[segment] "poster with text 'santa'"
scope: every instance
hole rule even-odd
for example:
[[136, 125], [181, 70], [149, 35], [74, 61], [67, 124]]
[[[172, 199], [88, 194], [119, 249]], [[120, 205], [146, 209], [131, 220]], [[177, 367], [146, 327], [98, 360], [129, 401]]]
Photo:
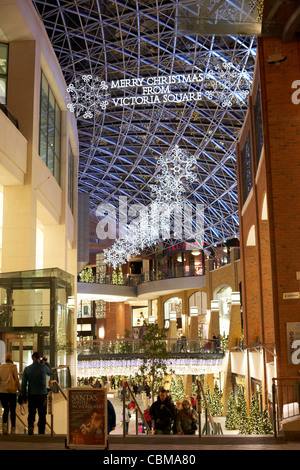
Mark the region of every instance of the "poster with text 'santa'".
[[94, 389], [90, 387], [77, 387], [68, 389], [68, 422], [67, 445], [71, 447], [88, 447], [107, 448], [107, 393], [106, 389]]

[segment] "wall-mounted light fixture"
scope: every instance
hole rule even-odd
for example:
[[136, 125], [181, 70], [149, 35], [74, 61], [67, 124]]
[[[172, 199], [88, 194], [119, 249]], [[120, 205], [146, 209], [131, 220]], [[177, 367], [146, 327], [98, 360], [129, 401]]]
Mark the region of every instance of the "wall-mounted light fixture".
[[198, 315], [198, 308], [197, 306], [193, 306], [191, 307], [190, 308], [190, 316], [193, 317]]
[[239, 304], [240, 302], [240, 293], [238, 292], [232, 292], [231, 297], [231, 303], [234, 304]]
[[99, 340], [100, 339], [104, 339], [105, 337], [105, 331], [104, 327], [100, 327], [98, 331]]
[[218, 311], [219, 309], [219, 300], [212, 300], [211, 303], [211, 311]]

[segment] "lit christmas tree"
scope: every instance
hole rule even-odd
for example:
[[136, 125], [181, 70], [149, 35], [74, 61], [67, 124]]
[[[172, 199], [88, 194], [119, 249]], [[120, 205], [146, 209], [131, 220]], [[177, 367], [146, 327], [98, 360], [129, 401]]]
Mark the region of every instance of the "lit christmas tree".
[[273, 427], [270, 421], [269, 422], [268, 412], [266, 408], [262, 413], [261, 424], [261, 434], [273, 434]]
[[80, 274], [80, 282], [86, 282], [86, 269], [83, 269]]
[[179, 376], [177, 384], [177, 400], [183, 400], [185, 397], [184, 385], [183, 380], [181, 376]]
[[198, 386], [196, 382], [193, 382], [192, 385], [192, 395], [195, 395], [193, 394], [197, 395], [198, 391]]
[[83, 269], [80, 274], [80, 281], [83, 282], [88, 282], [93, 283], [94, 281], [93, 271], [91, 266], [87, 266], [89, 267]]
[[170, 390], [170, 394], [172, 398], [173, 401], [176, 402], [178, 398], [177, 397], [177, 388], [175, 380], [173, 376], [171, 377]]
[[112, 277], [112, 281], [110, 282], [114, 285], [117, 285], [118, 283], [118, 276], [116, 270], [113, 270]]
[[232, 390], [229, 395], [228, 404], [225, 422], [225, 428], [229, 430], [233, 430], [237, 429], [237, 406], [235, 398], [234, 393]]
[[248, 434], [248, 421], [247, 406], [243, 387], [238, 387], [237, 404], [237, 408], [238, 424], [239, 434]]
[[261, 434], [262, 415], [259, 409], [259, 402], [257, 397], [253, 395], [252, 395], [249, 414], [248, 427], [248, 434]]
[[91, 266], [88, 266], [87, 270], [86, 279], [87, 279], [86, 282], [94, 283], [92, 282], [94, 282], [94, 278], [93, 271]]
[[212, 417], [213, 416], [221, 416], [222, 414], [223, 409], [222, 400], [222, 392], [220, 389], [217, 381], [215, 381], [213, 393], [212, 398], [212, 404], [210, 409]]
[[119, 268], [117, 278], [117, 284], [120, 285], [124, 285], [124, 279], [123, 272], [120, 266]]
[[[206, 400], [209, 410], [211, 410], [212, 406], [212, 396], [210, 388], [208, 384], [206, 385], [205, 396]], [[202, 397], [202, 407], [203, 413], [206, 409], [206, 405], [204, 400]]]
[[183, 380], [181, 376], [178, 377], [177, 385], [174, 377], [171, 378], [170, 389], [170, 393], [173, 401], [175, 402], [179, 400], [183, 400], [185, 398], [184, 389], [184, 385]]

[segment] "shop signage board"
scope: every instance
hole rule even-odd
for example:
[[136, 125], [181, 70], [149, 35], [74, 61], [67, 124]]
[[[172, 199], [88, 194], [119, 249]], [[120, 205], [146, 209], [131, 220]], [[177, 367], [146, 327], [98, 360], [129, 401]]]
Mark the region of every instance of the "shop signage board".
[[293, 299], [299, 299], [300, 297], [300, 292], [292, 292], [288, 293], [283, 293], [283, 298], [284, 300]]
[[287, 338], [288, 354], [288, 361], [289, 363], [298, 364], [300, 363], [299, 359], [300, 355], [300, 322], [289, 322], [287, 323], [286, 324]]
[[107, 393], [106, 389], [95, 389], [91, 387], [77, 387], [68, 389], [68, 402], [67, 406], [68, 410], [67, 420], [67, 446], [72, 447], [107, 448]]

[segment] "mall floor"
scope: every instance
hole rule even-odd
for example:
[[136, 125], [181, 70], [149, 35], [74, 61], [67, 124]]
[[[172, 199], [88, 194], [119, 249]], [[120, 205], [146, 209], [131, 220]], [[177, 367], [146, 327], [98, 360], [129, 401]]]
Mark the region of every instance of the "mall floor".
[[[121, 425], [122, 407], [122, 402], [117, 398], [110, 398], [115, 408], [117, 419], [117, 425], [116, 430], [111, 433], [108, 438], [108, 448], [109, 454], [116, 451], [115, 456], [122, 455], [122, 452], [134, 451], [136, 455], [145, 456], [166, 451], [172, 454], [187, 452], [198, 455], [199, 451], [208, 450], [225, 450], [234, 451], [241, 450], [245, 451], [272, 450], [289, 450], [300, 451], [300, 441], [287, 441], [282, 437], [274, 438], [274, 436], [258, 436], [254, 435], [246, 436], [238, 435], [238, 431], [227, 431], [224, 426], [225, 422], [225, 418], [216, 418], [220, 424], [224, 435], [211, 436], [207, 435], [185, 436], [157, 436], [142, 434], [136, 435], [136, 419], [135, 414], [132, 414], [129, 427], [129, 433], [123, 439], [123, 429]], [[19, 433], [14, 435], [4, 435], [0, 434], [0, 451], [60, 451], [64, 450], [70, 452], [77, 450], [88, 450], [84, 448], [68, 448], [66, 445], [66, 435], [54, 435], [52, 438], [50, 434], [43, 436], [36, 434], [32, 436]], [[142, 407], [142, 401], [138, 400], [139, 405]], [[105, 456], [107, 451], [101, 450]]]

